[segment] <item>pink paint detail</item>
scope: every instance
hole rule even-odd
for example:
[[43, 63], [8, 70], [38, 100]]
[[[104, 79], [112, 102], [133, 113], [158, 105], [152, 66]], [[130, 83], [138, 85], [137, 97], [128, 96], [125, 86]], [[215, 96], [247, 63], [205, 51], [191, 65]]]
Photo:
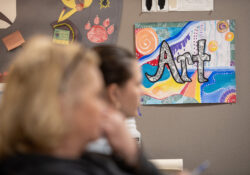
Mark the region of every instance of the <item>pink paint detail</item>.
[[97, 15], [94, 20], [94, 24], [96, 24], [96, 25], [100, 23], [100, 18], [97, 16], [99, 15]]
[[91, 25], [89, 21], [85, 24], [85, 30], [89, 30], [91, 27]]
[[108, 39], [108, 35], [106, 31], [105, 27], [98, 25], [94, 25], [96, 26], [93, 26], [87, 34], [87, 38], [92, 42], [97, 43], [101, 43], [107, 40]]
[[110, 21], [108, 17], [105, 21], [104, 19], [103, 25], [104, 27], [108, 27], [110, 25]]
[[138, 28], [136, 29], [135, 30], [135, 34], [136, 34], [142, 29]]
[[76, 5], [76, 10], [78, 11], [82, 11], [84, 7], [84, 4], [82, 3], [80, 3]]
[[107, 32], [109, 35], [113, 33], [114, 31], [114, 24], [110, 26], [107, 30]]
[[136, 56], [138, 60], [140, 58], [145, 55], [142, 55], [136, 48]]
[[85, 24], [85, 30], [90, 30], [87, 32], [87, 36], [88, 40], [94, 43], [101, 43], [105, 42], [108, 38], [108, 36], [112, 34], [114, 31], [114, 25], [113, 23], [110, 27], [110, 22], [109, 18], [105, 19], [102, 24], [104, 25], [99, 25], [100, 21], [100, 19], [97, 14], [94, 20], [94, 24], [91, 28], [91, 25], [89, 21]]

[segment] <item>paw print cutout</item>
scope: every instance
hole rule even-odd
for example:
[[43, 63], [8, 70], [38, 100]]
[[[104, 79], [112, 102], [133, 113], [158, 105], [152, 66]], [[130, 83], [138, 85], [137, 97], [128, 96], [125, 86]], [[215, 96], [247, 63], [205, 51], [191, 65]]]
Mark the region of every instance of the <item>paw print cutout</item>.
[[100, 25], [100, 19], [97, 14], [94, 20], [94, 24], [91, 28], [91, 25], [89, 21], [85, 24], [85, 30], [88, 30], [87, 35], [88, 40], [94, 43], [101, 43], [105, 42], [108, 38], [114, 31], [114, 24], [110, 25], [110, 21], [109, 18], [108, 18], [104, 20], [102, 25]]

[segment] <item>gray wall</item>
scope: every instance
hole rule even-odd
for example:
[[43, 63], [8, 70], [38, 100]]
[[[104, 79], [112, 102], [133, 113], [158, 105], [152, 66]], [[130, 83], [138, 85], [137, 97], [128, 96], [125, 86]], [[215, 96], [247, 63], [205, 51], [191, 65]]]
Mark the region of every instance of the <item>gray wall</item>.
[[228, 19], [236, 19], [236, 70], [237, 92], [237, 104], [191, 105], [175, 105], [153, 106], [142, 106], [142, 113], [143, 117], [137, 118], [137, 122], [138, 128], [142, 134], [143, 147], [152, 158], [184, 158], [184, 168], [192, 169], [205, 160], [210, 160], [211, 166], [203, 175], [250, 175], [250, 107], [249, 103], [250, 95], [250, 68], [250, 49], [249, 45], [250, 33], [250, 0], [215, 0], [215, 9], [212, 13], [208, 12], [179, 12], [157, 13], [145, 13], [141, 14], [141, 0], [124, 0], [124, 4], [121, 25], [118, 42], [118, 45], [122, 46], [134, 51], [134, 43], [133, 24], [137, 22], [161, 22], [178, 21], [201, 20]]

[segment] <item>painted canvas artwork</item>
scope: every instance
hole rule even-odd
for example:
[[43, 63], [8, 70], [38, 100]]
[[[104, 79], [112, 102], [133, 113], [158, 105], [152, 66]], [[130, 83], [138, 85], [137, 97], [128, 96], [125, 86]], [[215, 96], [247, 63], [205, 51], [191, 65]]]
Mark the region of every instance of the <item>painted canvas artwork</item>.
[[144, 95], [142, 99], [142, 104], [148, 105], [153, 104], [172, 104], [195, 103], [236, 103], [235, 57], [235, 20], [212, 20], [210, 21], [169, 22], [163, 23], [139, 23], [135, 24], [135, 37], [136, 55], [143, 72], [143, 83]]

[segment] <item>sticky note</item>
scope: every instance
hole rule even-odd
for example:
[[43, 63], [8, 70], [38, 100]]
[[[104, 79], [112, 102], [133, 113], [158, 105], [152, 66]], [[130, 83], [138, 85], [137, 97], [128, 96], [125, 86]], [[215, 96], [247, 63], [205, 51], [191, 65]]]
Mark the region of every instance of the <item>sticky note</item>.
[[8, 35], [3, 38], [2, 39], [3, 42], [8, 51], [12, 50], [18, 47], [24, 43], [25, 41], [22, 35], [19, 30], [16, 31]]

